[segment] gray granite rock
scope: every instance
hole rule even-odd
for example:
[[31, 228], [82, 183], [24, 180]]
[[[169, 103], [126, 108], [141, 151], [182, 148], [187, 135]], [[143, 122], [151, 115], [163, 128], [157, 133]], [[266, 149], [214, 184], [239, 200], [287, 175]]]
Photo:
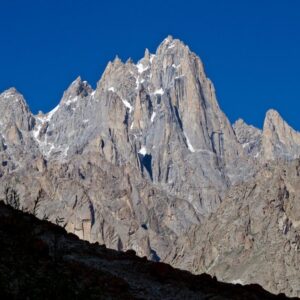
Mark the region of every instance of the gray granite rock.
[[[241, 224], [250, 218], [248, 211], [240, 212], [241, 207], [230, 202], [228, 195], [237, 186], [247, 187], [265, 167], [267, 160], [288, 161], [300, 156], [300, 138], [298, 133], [292, 129], [273, 111], [269, 111], [262, 131], [239, 120], [232, 126], [218, 104], [213, 83], [207, 78], [201, 60], [182, 42], [169, 36], [159, 46], [155, 55], [146, 50], [143, 58], [136, 65], [131, 59], [124, 63], [118, 58], [108, 64], [95, 90], [79, 77], [68, 87], [58, 105], [47, 114], [32, 115], [23, 97], [13, 88], [0, 94], [0, 181], [0, 198], [8, 200], [16, 196], [19, 208], [30, 211], [40, 218], [46, 218], [63, 226], [83, 239], [104, 243], [109, 247], [120, 250], [134, 249], [138, 255], [170, 262], [177, 266], [198, 272], [205, 268], [209, 271], [221, 268], [216, 259], [219, 254], [221, 236], [230, 241], [223, 248], [234, 247], [234, 238], [228, 234], [233, 214]], [[286, 269], [278, 268], [279, 278], [267, 273], [266, 281], [260, 281], [274, 291], [284, 291], [296, 296], [295, 283], [282, 285], [278, 280], [286, 275]], [[269, 231], [265, 230], [256, 247], [269, 247]], [[227, 280], [234, 280], [234, 276], [220, 271], [218, 275]], [[251, 205], [260, 207], [260, 197], [255, 197]], [[295, 267], [293, 259], [287, 269], [294, 274]], [[242, 205], [246, 196], [242, 193], [237, 193]], [[249, 282], [255, 282], [255, 278], [243, 276]], [[246, 247], [251, 247], [253, 241], [249, 237]], [[227, 200], [229, 211], [222, 211]], [[268, 193], [268, 189], [264, 188], [259, 196], [264, 197], [263, 192]], [[267, 214], [265, 222], [272, 222]], [[205, 240], [212, 235], [212, 240]], [[242, 234], [243, 241], [247, 238]]]
[[262, 147], [262, 131], [259, 129], [254, 127], [254, 126], [246, 124], [242, 119], [238, 119], [233, 125], [234, 130], [239, 143], [243, 145], [242, 146], [246, 154], [255, 158], [257, 158], [261, 155]]
[[166, 261], [182, 268], [191, 270], [195, 273], [207, 272], [223, 281], [244, 284], [256, 282], [268, 290], [277, 294], [283, 292], [290, 296], [300, 296], [300, 274], [299, 270], [300, 248], [300, 228], [299, 189], [300, 185], [299, 160], [289, 162], [273, 162], [263, 165], [255, 177], [246, 182], [231, 187], [228, 191], [226, 196], [216, 212], [209, 217], [204, 224], [193, 226], [188, 234], [178, 240], [171, 255], [167, 257]]
[[287, 124], [282, 118], [277, 111], [272, 109], [267, 112], [264, 124], [263, 131], [263, 145], [264, 155], [267, 160], [274, 160], [280, 158], [288, 160], [292, 159], [299, 158], [300, 150], [300, 133], [296, 131]]

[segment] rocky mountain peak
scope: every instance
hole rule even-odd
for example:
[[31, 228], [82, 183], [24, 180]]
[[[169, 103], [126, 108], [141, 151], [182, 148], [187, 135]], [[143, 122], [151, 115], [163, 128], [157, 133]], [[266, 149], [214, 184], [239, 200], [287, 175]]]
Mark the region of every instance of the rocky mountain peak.
[[242, 144], [246, 143], [249, 139], [251, 135], [257, 135], [261, 134], [261, 130], [251, 125], [248, 125], [243, 119], [239, 118], [232, 126], [234, 130], [237, 137], [238, 141]]
[[242, 146], [246, 154], [256, 158], [260, 155], [261, 149], [261, 139], [262, 131], [259, 129], [251, 125], [248, 125], [243, 119], [239, 119], [233, 124], [233, 128], [238, 141]]
[[244, 120], [241, 118], [237, 119], [233, 124], [233, 127], [241, 127], [245, 125], [246, 124]]
[[14, 106], [15, 104], [24, 106], [25, 107], [29, 110], [29, 108], [24, 97], [15, 87], [11, 87], [0, 94], [0, 99], [3, 101], [7, 101], [9, 104]]
[[144, 57], [146, 60], [150, 60], [151, 53], [150, 52], [147, 47], [145, 50]]
[[167, 55], [173, 55], [175, 54], [181, 56], [181, 57], [190, 53], [189, 47], [184, 44], [181, 40], [177, 39], [173, 39], [173, 37], [172, 36], [168, 36], [167, 38], [163, 40], [163, 41], [158, 47], [156, 53], [156, 55], [160, 56]]
[[32, 129], [34, 122], [31, 112], [22, 94], [14, 88], [11, 88], [0, 94], [0, 112], [1, 110], [0, 122], [8, 127], [16, 125], [18, 130], [23, 130], [28, 131]]
[[299, 157], [300, 153], [300, 133], [296, 131], [288, 125], [276, 110], [270, 109], [267, 113], [265, 119], [263, 129], [263, 144], [264, 152], [266, 159], [273, 160], [277, 158], [287, 159], [291, 159]]
[[88, 85], [87, 81], [82, 81], [81, 77], [80, 76], [75, 79], [64, 93], [63, 97], [61, 101], [62, 104], [68, 103], [74, 101], [78, 98], [76, 97], [80, 97], [82, 98], [87, 96], [93, 92], [93, 90], [89, 84]]
[[118, 55], [117, 54], [112, 62], [112, 67], [113, 65], [116, 69], [117, 68], [122, 65], [124, 64], [122, 60], [120, 59]]
[[283, 120], [278, 111], [274, 109], [270, 109], [266, 112], [265, 121], [278, 120], [283, 121]]
[[[4, 163], [0, 167], [0, 177], [3, 183], [0, 187], [0, 198], [6, 199], [7, 186], [14, 188], [20, 195], [21, 206], [32, 210], [38, 196], [41, 200], [37, 215], [42, 218], [46, 213], [53, 222], [63, 218], [66, 229], [84, 239], [105, 243], [108, 247], [120, 250], [133, 249], [140, 255], [157, 260], [166, 260], [168, 256], [176, 258], [178, 265], [182, 264], [182, 252], [192, 244], [195, 236], [188, 231], [195, 226], [200, 226], [218, 210], [230, 189], [249, 180], [268, 159], [290, 159], [300, 156], [300, 134], [294, 130], [273, 109], [267, 113], [263, 131], [239, 120], [232, 126], [218, 104], [213, 83], [207, 78], [201, 59], [179, 40], [167, 37], [152, 55], [147, 49], [143, 58], [136, 63], [129, 60], [124, 64], [118, 57], [109, 62], [94, 92], [87, 82], [78, 77], [66, 90], [59, 105], [47, 114], [40, 114], [33, 117], [23, 97], [14, 90], [8, 90], [0, 95], [0, 155]], [[213, 247], [210, 253], [202, 256], [208, 259], [207, 268], [218, 263], [218, 253]], [[179, 239], [187, 236], [188, 242], [180, 249], [174, 247]], [[190, 269], [192, 260], [197, 258], [189, 256], [186, 267]], [[251, 187], [244, 195], [253, 192]], [[178, 251], [171, 255], [173, 248]]]
[[7, 98], [13, 97], [19, 94], [20, 94], [15, 87], [12, 87], [4, 91], [0, 94], [0, 97]]
[[266, 116], [265, 116], [263, 128], [267, 129], [272, 127], [275, 128], [280, 129], [278, 128], [286, 127], [287, 124], [286, 123], [279, 113], [279, 112], [274, 109], [270, 109], [266, 112]]

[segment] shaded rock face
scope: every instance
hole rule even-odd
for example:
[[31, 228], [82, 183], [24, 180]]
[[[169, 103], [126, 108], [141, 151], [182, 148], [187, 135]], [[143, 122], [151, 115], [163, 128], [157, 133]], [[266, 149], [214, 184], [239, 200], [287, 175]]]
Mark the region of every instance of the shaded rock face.
[[0, 254], [0, 293], [1, 299], [127, 299], [209, 299], [213, 298], [218, 299], [289, 299], [283, 295], [274, 296], [257, 285], [249, 285], [245, 286], [221, 283], [207, 274], [193, 275], [188, 272], [175, 269], [166, 264], [148, 261], [144, 258], [137, 257], [132, 250], [123, 253], [108, 249], [103, 245], [93, 244], [80, 240], [74, 234], [69, 234], [63, 229], [46, 221], [40, 221], [33, 216], [14, 210], [0, 202], [0, 239], [1, 243]]
[[252, 157], [257, 158], [261, 155], [262, 147], [262, 131], [258, 129], [251, 125], [246, 124], [242, 119], [239, 119], [232, 125], [239, 143], [241, 144], [246, 154]]
[[[150, 54], [147, 49], [143, 58], [135, 65], [130, 59], [125, 63], [117, 58], [107, 66], [95, 90], [79, 77], [66, 90], [59, 104], [47, 114], [32, 115], [23, 97], [13, 88], [0, 94], [0, 157], [0, 198], [18, 208], [32, 212], [40, 218], [46, 218], [63, 226], [69, 231], [83, 239], [105, 243], [108, 247], [120, 250], [134, 249], [139, 256], [146, 256], [154, 260], [168, 261], [178, 266], [198, 271], [194, 263], [199, 252], [193, 252], [191, 243], [181, 244], [185, 238], [194, 239], [196, 232], [206, 236], [199, 228], [204, 228], [213, 215], [217, 225], [219, 207], [232, 187], [250, 182], [268, 161], [283, 160], [289, 165], [300, 153], [300, 143], [299, 134], [288, 126], [274, 110], [268, 111], [262, 131], [239, 120], [232, 126], [218, 105], [213, 84], [206, 76], [201, 60], [181, 41], [168, 37], [159, 46], [155, 54]], [[218, 255], [218, 247], [205, 248], [206, 265]], [[290, 292], [288, 283], [285, 291], [272, 276], [269, 281], [279, 287], [270, 286], [274, 290]], [[187, 262], [185, 253], [192, 253]], [[228, 222], [229, 215], [225, 215], [224, 221]], [[292, 263], [287, 269], [295, 270]], [[291, 294], [296, 294], [294, 285]]]
[[[151, 55], [147, 52], [137, 65], [129, 61], [124, 64], [118, 59], [109, 64], [94, 92], [78, 78], [66, 91], [60, 104], [54, 112], [49, 115], [39, 119], [41, 123], [35, 129], [37, 140], [45, 156], [50, 159], [57, 158], [64, 159], [78, 153], [87, 153], [92, 150], [98, 152], [108, 161], [119, 166], [130, 164], [140, 169], [143, 177], [147, 178], [172, 195], [188, 199], [200, 215], [205, 215], [215, 208], [228, 184], [225, 172], [226, 164], [230, 165], [240, 148], [230, 124], [218, 106], [212, 84], [206, 77], [201, 61], [180, 41], [167, 38], [159, 47], [155, 55]], [[152, 162], [145, 168], [144, 164], [146, 155]]]

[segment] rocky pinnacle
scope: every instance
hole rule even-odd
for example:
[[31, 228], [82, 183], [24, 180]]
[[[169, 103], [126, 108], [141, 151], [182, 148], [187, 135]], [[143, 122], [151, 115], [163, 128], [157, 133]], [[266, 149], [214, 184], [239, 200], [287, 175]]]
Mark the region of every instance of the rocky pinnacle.
[[[97, 241], [117, 250], [134, 249], [138, 255], [162, 261], [197, 272], [205, 271], [221, 277], [228, 281], [236, 279], [232, 273], [222, 270], [223, 262], [229, 263], [228, 257], [233, 253], [230, 244], [216, 245], [221, 237], [229, 238], [228, 227], [253, 219], [251, 207], [266, 210], [260, 202], [268, 193], [268, 185], [259, 179], [266, 166], [278, 163], [277, 170], [292, 168], [300, 153], [300, 134], [294, 130], [273, 110], [268, 111], [262, 131], [239, 119], [233, 126], [219, 106], [213, 84], [207, 77], [202, 61], [182, 42], [169, 36], [161, 43], [153, 54], [146, 50], [144, 56], [136, 64], [130, 59], [124, 63], [117, 57], [108, 64], [95, 89], [79, 77], [68, 87], [57, 106], [50, 113], [33, 115], [21, 94], [12, 88], [0, 94], [0, 181], [0, 198], [19, 208], [33, 213], [41, 219], [46, 218], [82, 238], [93, 242]], [[297, 267], [292, 258], [288, 266], [278, 266], [279, 278], [267, 272], [266, 278], [241, 275], [249, 283], [258, 280], [273, 292], [285, 292], [291, 295], [300, 295], [300, 290], [292, 279], [284, 284], [278, 283], [287, 273], [296, 274]], [[270, 258], [271, 228], [266, 228], [256, 245], [255, 234], [240, 232], [234, 227], [236, 234], [241, 234], [240, 243], [247, 243], [247, 250], [252, 251], [251, 245], [262, 249], [258, 255], [265, 255]], [[282, 222], [291, 228], [298, 222], [298, 215], [284, 219], [280, 213], [272, 211], [272, 222]], [[255, 195], [249, 194], [254, 179], [262, 186]], [[275, 196], [282, 192], [283, 186], [280, 176], [274, 181], [275, 190], [281, 189]], [[238, 185], [239, 198], [229, 197]], [[291, 181], [296, 182], [298, 174], [291, 171]], [[280, 246], [277, 250], [283, 249], [284, 239], [277, 237]], [[292, 185], [286, 182], [284, 186], [293, 194]], [[289, 244], [297, 238], [294, 233], [288, 239]], [[234, 255], [238, 258], [243, 253], [235, 249]], [[271, 216], [267, 214], [263, 216], [267, 221]], [[230, 212], [223, 207], [228, 203]], [[287, 252], [289, 258], [296, 253]], [[247, 206], [248, 197], [253, 202]], [[200, 260], [204, 255], [208, 261]], [[273, 205], [271, 200], [266, 205]]]

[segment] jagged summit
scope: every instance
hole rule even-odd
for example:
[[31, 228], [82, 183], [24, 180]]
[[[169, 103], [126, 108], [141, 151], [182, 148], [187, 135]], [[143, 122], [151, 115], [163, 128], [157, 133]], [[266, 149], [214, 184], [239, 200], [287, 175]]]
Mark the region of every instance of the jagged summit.
[[[10, 198], [10, 188], [18, 193], [22, 206], [30, 210], [34, 209], [36, 199], [40, 200], [36, 214], [42, 219], [46, 212], [51, 221], [62, 220], [66, 229], [84, 239], [104, 243], [109, 247], [120, 250], [134, 249], [139, 256], [145, 256], [154, 260], [168, 261], [192, 270], [197, 262], [205, 257], [204, 267], [209, 271], [211, 266], [218, 265], [217, 247], [210, 247], [210, 242], [201, 243], [204, 253], [201, 259], [191, 250], [191, 256], [183, 258], [186, 252], [193, 249], [194, 231], [210, 220], [216, 223], [211, 226], [218, 226], [220, 209], [229, 192], [239, 184], [251, 181], [260, 170], [271, 161], [292, 160], [300, 156], [300, 136], [275, 111], [269, 111], [262, 131], [240, 120], [232, 126], [218, 104], [213, 83], [207, 78], [201, 59], [179, 40], [168, 37], [159, 46], [155, 55], [146, 50], [143, 58], [136, 63], [129, 61], [124, 63], [118, 58], [108, 64], [95, 90], [79, 77], [68, 87], [57, 107], [47, 114], [33, 116], [26, 106], [17, 104], [19, 96], [12, 93], [0, 95], [0, 156], [3, 162], [0, 166], [0, 199]], [[296, 286], [294, 281], [279, 285], [278, 280], [268, 276], [266, 282], [274, 281], [273, 291], [289, 291]], [[239, 248], [240, 241], [247, 243], [247, 249], [251, 251], [252, 239], [240, 234], [232, 236]], [[273, 219], [276, 224], [284, 224], [285, 231], [293, 223], [276, 214]], [[288, 260], [288, 270], [279, 268], [278, 275], [295, 271], [295, 264]], [[231, 219], [227, 219], [231, 214], [224, 212], [224, 220], [230, 224], [237, 224], [234, 211]], [[245, 209], [237, 215], [244, 223], [251, 212]], [[238, 251], [233, 254], [236, 258], [237, 268], [243, 268], [238, 262], [245, 260]], [[243, 195], [250, 195], [254, 189], [250, 183]], [[261, 239], [268, 241], [272, 229], [266, 229], [266, 236]], [[280, 185], [279, 197], [286, 197]], [[288, 259], [293, 259], [293, 254], [284, 252]], [[252, 222], [247, 225], [248, 234], [252, 229]], [[253, 208], [261, 208], [260, 203], [253, 203]], [[227, 247], [221, 253], [233, 253]], [[290, 244], [296, 242], [286, 235]], [[271, 202], [262, 209], [272, 207]], [[230, 275], [226, 280], [236, 280]], [[236, 203], [240, 203], [238, 198], [233, 197]], [[250, 282], [256, 278], [246, 277]], [[263, 218], [270, 218], [267, 212]], [[256, 250], [262, 245], [256, 244]]]
[[266, 119], [280, 118], [278, 117], [282, 118], [281, 117], [278, 111], [274, 109], [270, 108], [272, 109], [269, 109], [266, 113]]
[[263, 140], [264, 152], [267, 159], [273, 160], [279, 157], [286, 159], [293, 159], [299, 157], [300, 153], [300, 133], [296, 131], [287, 124], [276, 110], [272, 109], [267, 112], [263, 128]]
[[4, 98], [12, 97], [12, 96], [20, 94], [15, 87], [12, 87], [4, 91], [0, 94], [1, 97], [6, 97]]
[[189, 50], [188, 46], [182, 41], [178, 39], [174, 39], [173, 37], [169, 35], [168, 37], [164, 39], [158, 47], [156, 53], [160, 53], [164, 51], [168, 51], [168, 49], [174, 49], [176, 50], [181, 49], [185, 49]]
[[61, 101], [62, 104], [67, 104], [76, 101], [78, 97], [85, 97], [92, 93], [94, 91], [93, 90], [89, 84], [88, 85], [87, 81], [82, 81], [81, 77], [79, 75], [71, 84], [68, 88], [64, 93], [63, 97]]
[[241, 144], [245, 153], [250, 156], [254, 158], [258, 158], [261, 154], [261, 147], [262, 131], [259, 129], [251, 125], [248, 125], [244, 120], [240, 118], [233, 124], [233, 128], [234, 130], [239, 143]]
[[241, 118], [237, 119], [233, 124], [233, 126], [241, 125], [245, 123], [245, 121]]
[[[156, 50], [156, 54], [151, 54], [147, 48], [143, 58], [135, 64], [130, 59], [124, 64], [117, 55], [113, 61], [108, 63], [106, 70], [98, 83], [95, 92], [87, 82], [78, 77], [73, 81], [64, 93], [59, 105], [54, 110], [43, 116], [36, 116], [38, 120], [46, 120], [49, 125], [49, 130], [56, 125], [48, 123], [51, 119], [56, 120], [64, 111], [65, 117], [70, 118], [79, 125], [77, 113], [87, 104], [79, 99], [95, 99], [88, 104], [92, 107], [103, 110], [103, 108], [96, 108], [100, 99], [104, 100], [103, 94], [108, 92], [109, 96], [108, 100], [117, 112], [120, 104], [124, 109], [122, 119], [126, 118], [128, 123], [127, 131], [133, 133], [134, 130], [144, 130], [149, 127], [148, 122], [153, 127], [162, 111], [165, 115], [167, 108], [161, 105], [169, 96], [173, 107], [170, 116], [175, 119], [181, 129], [180, 138], [189, 152], [197, 154], [204, 153], [211, 153], [216, 154], [223, 160], [232, 160], [234, 156], [230, 151], [236, 141], [243, 146], [241, 151], [237, 145], [238, 153], [245, 152], [252, 157], [257, 158], [264, 147], [264, 155], [272, 159], [276, 157], [296, 157], [298, 153], [298, 145], [299, 141], [298, 134], [287, 125], [275, 110], [269, 110], [266, 115], [263, 133], [258, 129], [239, 120], [234, 124], [232, 130], [230, 124], [219, 108], [212, 82], [206, 76], [202, 62], [183, 42], [168, 35], [161, 43]], [[16, 97], [24, 106], [29, 112], [25, 99], [16, 89], [12, 88], [3, 92], [0, 97], [4, 99]], [[218, 146], [219, 142], [214, 140], [217, 132], [224, 132], [228, 135], [222, 142], [231, 144], [226, 151]], [[273, 125], [279, 137], [285, 129], [288, 133], [288, 139], [282, 138], [274, 143], [275, 136], [271, 134]], [[276, 143], [283, 143], [286, 150], [271, 150]], [[85, 124], [90, 124], [88, 117], [84, 117]], [[155, 104], [155, 97], [160, 99], [160, 103]], [[201, 82], [201, 86], [194, 85], [196, 81]], [[147, 144], [147, 140], [142, 141], [138, 144]], [[207, 127], [207, 131], [202, 130], [203, 126]], [[35, 127], [39, 127], [39, 121], [37, 121]], [[147, 100], [142, 100], [145, 93]], [[75, 133], [73, 143], [77, 137]], [[200, 142], [204, 141], [205, 146]]]
[[12, 87], [4, 91], [0, 94], [0, 99], [3, 99], [4, 101], [11, 100], [10, 102], [13, 103], [17, 103], [21, 104], [29, 109], [27, 104], [24, 98], [24, 96], [14, 87]]
[[14, 88], [11, 88], [0, 94], [0, 109], [1, 113], [0, 118], [0, 127], [4, 127], [3, 131], [7, 131], [1, 134], [7, 138], [5, 139], [10, 140], [17, 144], [21, 142], [23, 139], [21, 131], [29, 131], [33, 128], [34, 124], [34, 119], [30, 110], [22, 94]]

